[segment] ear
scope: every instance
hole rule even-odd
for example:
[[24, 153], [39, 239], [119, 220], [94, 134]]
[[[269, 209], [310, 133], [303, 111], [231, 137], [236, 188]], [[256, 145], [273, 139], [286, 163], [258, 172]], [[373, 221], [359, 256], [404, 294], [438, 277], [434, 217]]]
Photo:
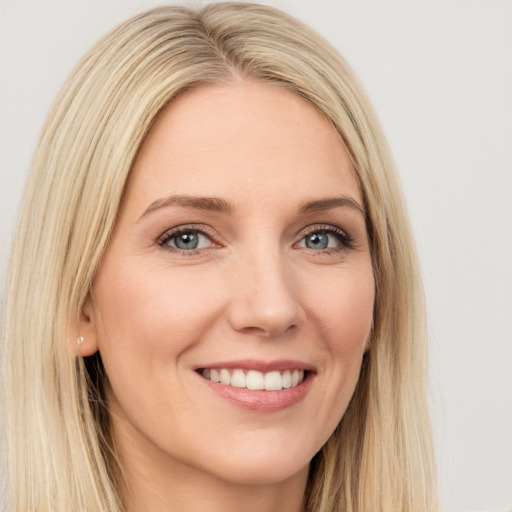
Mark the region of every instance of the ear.
[[81, 357], [86, 357], [94, 354], [98, 349], [98, 339], [95, 321], [95, 313], [92, 298], [89, 296], [86, 301], [78, 319], [77, 320], [71, 330], [71, 340], [73, 353]]

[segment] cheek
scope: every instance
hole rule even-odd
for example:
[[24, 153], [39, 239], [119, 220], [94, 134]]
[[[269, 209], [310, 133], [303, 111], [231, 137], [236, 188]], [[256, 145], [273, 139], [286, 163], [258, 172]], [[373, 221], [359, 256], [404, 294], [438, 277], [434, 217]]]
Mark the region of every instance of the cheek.
[[[105, 266], [105, 273], [99, 275], [95, 286], [98, 345], [110, 386], [109, 400], [111, 411], [119, 418], [127, 419], [126, 425], [133, 425], [142, 432], [146, 432], [151, 439], [165, 439], [165, 429], [174, 423], [173, 417], [179, 416], [185, 424], [195, 418], [186, 418], [193, 396], [187, 387], [186, 362], [187, 354], [199, 344], [214, 323], [219, 306], [217, 287], [204, 288], [204, 276], [195, 268], [195, 274], [184, 269], [179, 270], [154, 266], [150, 269], [146, 267], [131, 265], [130, 269], [119, 266], [114, 268]], [[147, 418], [159, 418], [158, 422], [148, 426]], [[171, 389], [173, 393], [164, 392]]]
[[331, 353], [339, 357], [348, 356], [352, 354], [360, 354], [366, 348], [372, 325], [375, 294], [373, 272], [370, 264], [354, 269], [344, 269], [326, 281], [321, 293], [316, 294], [314, 304], [314, 313], [323, 339], [327, 340]]
[[320, 337], [323, 341], [327, 359], [330, 363], [327, 367], [327, 377], [330, 384], [328, 393], [331, 398], [333, 425], [337, 424], [350, 400], [358, 380], [363, 356], [367, 348], [372, 326], [375, 294], [373, 272], [370, 264], [354, 269], [343, 269], [327, 283], [323, 294], [318, 294], [314, 313]]
[[169, 269], [148, 268], [138, 268], [132, 265], [128, 273], [123, 267], [111, 268], [105, 267], [105, 272], [99, 275], [95, 285], [95, 304], [98, 345], [106, 367], [110, 366], [112, 371], [129, 373], [135, 370], [151, 372], [156, 365], [175, 364], [181, 353], [196, 343], [204, 332], [209, 329], [215, 320], [219, 303], [218, 287], [212, 286], [205, 287], [200, 272], [173, 271]]

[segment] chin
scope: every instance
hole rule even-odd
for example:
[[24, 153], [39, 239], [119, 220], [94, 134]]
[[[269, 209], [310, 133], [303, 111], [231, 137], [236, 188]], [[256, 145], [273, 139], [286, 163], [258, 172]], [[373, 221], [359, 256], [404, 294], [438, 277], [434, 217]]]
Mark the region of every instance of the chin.
[[294, 456], [289, 451], [285, 452], [281, 450], [269, 453], [269, 450], [262, 450], [255, 446], [253, 450], [232, 451], [227, 458], [216, 457], [215, 465], [207, 464], [204, 468], [207, 472], [215, 475], [225, 481], [240, 485], [271, 485], [286, 481], [295, 477], [308, 474], [310, 459], [302, 450]]
[[272, 460], [268, 460], [263, 463], [259, 461], [239, 463], [241, 461], [236, 462], [228, 467], [216, 467], [216, 473], [221, 479], [236, 485], [258, 485], [267, 486], [281, 483], [291, 479], [301, 477], [308, 474], [309, 468], [309, 461], [305, 464], [289, 464]]

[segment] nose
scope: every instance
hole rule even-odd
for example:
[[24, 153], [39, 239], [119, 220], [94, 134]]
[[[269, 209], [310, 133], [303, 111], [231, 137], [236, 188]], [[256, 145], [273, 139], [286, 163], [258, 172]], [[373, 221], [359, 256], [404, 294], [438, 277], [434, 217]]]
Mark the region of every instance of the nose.
[[232, 327], [238, 332], [271, 338], [276, 338], [294, 330], [303, 322], [305, 316], [300, 299], [298, 277], [284, 255], [280, 255], [278, 250], [272, 251], [259, 250], [259, 252], [244, 256], [240, 254], [240, 262], [232, 275], [229, 313], [229, 320]]

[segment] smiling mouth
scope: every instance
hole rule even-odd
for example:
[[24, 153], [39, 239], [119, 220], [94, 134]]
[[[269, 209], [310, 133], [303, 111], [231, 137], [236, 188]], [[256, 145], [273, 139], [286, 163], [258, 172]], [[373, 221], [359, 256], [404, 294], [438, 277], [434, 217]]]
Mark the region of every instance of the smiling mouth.
[[225, 386], [229, 386], [237, 388], [245, 388], [249, 390], [254, 390], [279, 391], [286, 389], [294, 388], [301, 384], [308, 375], [308, 371], [296, 369], [292, 370], [261, 372], [256, 370], [217, 368], [206, 368], [197, 370], [199, 374], [206, 379]]

